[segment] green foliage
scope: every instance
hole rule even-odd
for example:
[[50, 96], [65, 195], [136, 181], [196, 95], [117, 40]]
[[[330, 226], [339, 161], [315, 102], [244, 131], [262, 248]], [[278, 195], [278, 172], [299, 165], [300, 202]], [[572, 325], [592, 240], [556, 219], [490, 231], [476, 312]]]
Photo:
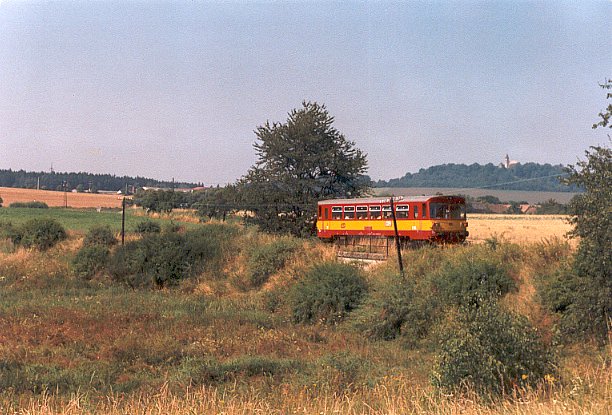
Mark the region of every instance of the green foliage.
[[[565, 174], [563, 165], [557, 165], [530, 163], [520, 163], [507, 169], [491, 163], [483, 165], [475, 163], [470, 165], [449, 163], [430, 167], [426, 169], [421, 169], [415, 173], [407, 173], [402, 177], [385, 181], [381, 180], [376, 183], [376, 187], [422, 187], [475, 188], [493, 186], [497, 189], [506, 190], [574, 192], [580, 190], [577, 186], [568, 187], [561, 184], [558, 179]], [[499, 203], [499, 199], [485, 196], [489, 203]]]
[[532, 387], [544, 379], [546, 375], [551, 376], [555, 373], [554, 359], [540, 340], [537, 332], [524, 317], [512, 314], [503, 310], [494, 302], [486, 302], [477, 307], [461, 307], [458, 314], [452, 315], [446, 325], [440, 329], [441, 337], [440, 351], [437, 355], [432, 377], [434, 385], [446, 391], [459, 390], [469, 388], [483, 395], [496, 395], [511, 393], [515, 387]]
[[248, 220], [257, 224], [264, 231], [278, 233], [290, 233], [297, 236], [313, 234], [316, 203], [320, 199], [340, 197], [355, 197], [361, 195], [368, 185], [361, 179], [366, 170], [366, 156], [349, 141], [337, 130], [333, 127], [334, 118], [330, 116], [324, 105], [304, 101], [301, 109], [295, 109], [290, 112], [286, 123], [268, 123], [256, 129], [257, 141], [254, 145], [257, 155], [257, 162], [238, 183], [239, 202], [244, 208], [253, 212], [254, 216]]
[[248, 253], [248, 273], [249, 285], [256, 288], [261, 286], [267, 281], [270, 276], [282, 268], [298, 247], [300, 242], [295, 239], [290, 237], [281, 237], [268, 244], [258, 245], [253, 246]]
[[473, 305], [487, 299], [500, 297], [515, 288], [515, 284], [508, 274], [507, 265], [503, 263], [498, 256], [493, 256], [489, 250], [480, 249], [467, 251], [452, 260], [446, 260], [433, 276], [433, 282], [441, 299], [445, 304], [454, 305]]
[[33, 201], [29, 202], [14, 202], [9, 205], [10, 208], [27, 208], [44, 209], [48, 209], [48, 205], [44, 202], [36, 201]]
[[442, 252], [435, 249], [423, 249], [407, 253], [405, 260], [410, 266], [406, 268], [407, 274], [403, 279], [393, 272], [386, 275], [380, 275], [363, 305], [351, 317], [354, 326], [368, 337], [375, 340], [391, 340], [399, 337], [405, 347], [414, 348], [424, 341], [428, 341], [431, 330], [443, 317], [448, 308], [461, 305], [477, 305], [489, 299], [496, 299], [514, 288], [514, 281], [508, 276], [509, 260], [505, 249], [500, 245], [495, 252], [483, 246], [466, 247]]
[[[601, 121], [593, 124], [592, 128], [595, 129], [601, 127], [606, 128], [604, 127], [612, 128], [612, 123], [610, 123], [610, 118], [612, 115], [612, 103], [609, 103], [605, 109], [597, 115], [601, 118]], [[612, 80], [606, 79], [604, 83], [599, 85], [602, 88], [608, 90], [612, 90]], [[607, 91], [606, 96], [608, 100], [612, 99], [612, 93]]]
[[34, 218], [29, 220], [14, 230], [12, 237], [13, 244], [28, 248], [33, 247], [42, 251], [50, 248], [67, 238], [67, 234], [63, 226], [56, 220], [48, 218]]
[[573, 297], [571, 305], [559, 311], [562, 315], [562, 323], [575, 322], [571, 324], [562, 325], [562, 329], [572, 327], [567, 334], [581, 334], [577, 337], [593, 336], [602, 343], [606, 341], [608, 330], [608, 320], [612, 314], [612, 150], [608, 147], [591, 147], [591, 151], [586, 151], [587, 159], [569, 167], [568, 172], [567, 183], [581, 185], [586, 191], [571, 200], [569, 210], [572, 217], [570, 221], [575, 226], [570, 235], [580, 239], [572, 270], [573, 276], [558, 280], [558, 284], [565, 283], [572, 287], [577, 286], [578, 290]]
[[210, 188], [200, 192], [196, 195], [197, 201], [193, 203], [192, 208], [197, 209], [197, 215], [203, 220], [206, 216], [210, 219], [217, 218], [224, 218], [228, 212], [234, 210], [237, 206], [237, 197], [236, 188], [233, 184], [223, 187]]
[[99, 225], [101, 226], [96, 226], [90, 229], [86, 235], [83, 242], [83, 246], [93, 246], [97, 245], [109, 247], [114, 245], [118, 242], [109, 226], [107, 225]]
[[132, 241], [117, 249], [111, 258], [108, 270], [115, 280], [125, 283], [132, 287], [153, 286], [161, 287], [176, 284], [179, 280], [197, 275], [208, 265], [219, 265], [229, 246], [231, 239], [235, 234], [235, 228], [228, 226], [214, 226], [210, 225], [189, 231], [184, 234], [174, 233], [157, 234], [153, 233], [146, 234], [141, 240]]
[[73, 272], [79, 277], [85, 279], [89, 279], [105, 268], [109, 260], [110, 254], [108, 247], [102, 244], [92, 244], [83, 246], [76, 254], [72, 261]]
[[498, 197], [490, 195], [486, 195], [484, 196], [480, 196], [476, 198], [477, 201], [492, 204], [500, 204], [502, 203], [500, 199]]
[[356, 310], [351, 317], [353, 324], [359, 332], [363, 333], [369, 338], [375, 340], [390, 340], [400, 337], [404, 346], [411, 348], [415, 346], [428, 335], [430, 327], [436, 322], [436, 311], [440, 302], [425, 287], [425, 283], [418, 284], [412, 276], [404, 279], [395, 276], [391, 276], [372, 288], [373, 293], [364, 302], [363, 306]]
[[186, 201], [185, 203], [186, 195], [182, 192], [177, 192], [170, 190], [145, 190], [147, 191], [138, 192], [135, 199], [136, 205], [140, 206], [148, 212], [157, 212], [170, 213], [175, 208], [181, 207], [184, 204], [186, 208]]
[[550, 199], [538, 205], [536, 212], [538, 214], [567, 214], [567, 206], [558, 202], [554, 199]]
[[159, 233], [161, 232], [161, 228], [160, 224], [152, 220], [148, 219], [147, 219], [138, 223], [135, 228], [135, 232], [141, 234], [141, 235], [155, 233]]
[[317, 265], [307, 273], [305, 277], [294, 286], [290, 294], [290, 303], [292, 311], [293, 321], [297, 323], [313, 323], [317, 321], [333, 323], [339, 322], [350, 312], [358, 306], [367, 289], [366, 281], [360, 270], [351, 265], [329, 262]]
[[68, 189], [76, 188], [80, 185], [85, 189], [90, 189], [94, 193], [98, 190], [108, 190], [116, 191], [120, 189], [124, 190], [127, 184], [136, 188], [145, 186], [152, 187], [169, 187], [173, 186], [182, 187], [195, 187], [194, 183], [161, 181], [149, 178], [139, 177], [122, 176], [107, 174], [96, 174], [81, 172], [77, 173], [73, 172], [66, 173], [62, 172], [54, 172], [50, 174], [43, 172], [29, 172], [22, 170], [16, 171], [8, 169], [0, 169], [0, 187], [7, 187], [36, 189], [39, 180], [41, 190], [42, 189], [50, 190], [55, 189], [62, 190], [62, 183], [66, 183]]

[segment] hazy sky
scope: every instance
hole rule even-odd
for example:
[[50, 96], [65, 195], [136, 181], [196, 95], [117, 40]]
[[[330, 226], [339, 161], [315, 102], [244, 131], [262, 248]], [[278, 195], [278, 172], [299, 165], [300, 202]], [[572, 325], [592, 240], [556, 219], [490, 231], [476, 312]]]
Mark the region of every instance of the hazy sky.
[[607, 144], [606, 131], [590, 129], [606, 104], [605, 93], [597, 84], [612, 76], [612, 1], [533, 2], [519, 1], [359, 2], [250, 2], [97, 1], [33, 2], [0, 0], [0, 168], [35, 170], [82, 171], [204, 182], [210, 184], [233, 182], [255, 162], [253, 129], [267, 121], [284, 121], [288, 112], [306, 100], [324, 103], [336, 120], [336, 127], [368, 154], [369, 174], [376, 179], [397, 177], [437, 163], [499, 163], [505, 154], [522, 162], [575, 163], [590, 145]]

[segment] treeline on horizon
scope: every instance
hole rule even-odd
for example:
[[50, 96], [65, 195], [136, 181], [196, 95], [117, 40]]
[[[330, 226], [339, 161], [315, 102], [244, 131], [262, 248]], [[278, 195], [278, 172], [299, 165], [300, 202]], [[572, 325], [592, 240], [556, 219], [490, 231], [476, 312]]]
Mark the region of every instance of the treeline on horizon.
[[[581, 189], [574, 185], [566, 186], [559, 179], [567, 174], [564, 165], [530, 163], [516, 164], [507, 169], [490, 163], [483, 165], [476, 163], [470, 165], [453, 163], [433, 166], [421, 169], [416, 173], [407, 173], [401, 178], [373, 181], [372, 187], [419, 187], [464, 188], [491, 188], [502, 190], [569, 192], [579, 192]], [[39, 185], [41, 190], [63, 190], [62, 184], [66, 182], [67, 190], [75, 189], [85, 191], [112, 191], [125, 190], [127, 184], [129, 190], [145, 187], [174, 188], [192, 188], [202, 185], [198, 183], [164, 181], [143, 177], [119, 176], [108, 174], [95, 174], [83, 172], [74, 173], [42, 172], [29, 172], [22, 170], [14, 171], [9, 169], [0, 171], [0, 187], [26, 188], [35, 189]]]
[[425, 169], [421, 169], [416, 173], [406, 173], [403, 177], [387, 180], [380, 180], [373, 183], [374, 187], [437, 187], [460, 188], [492, 188], [502, 190], [537, 191], [572, 192], [577, 192], [581, 190], [575, 185], [567, 186], [559, 180], [567, 174], [564, 165], [539, 164], [530, 162], [530, 163], [512, 165], [509, 169], [490, 163], [483, 165], [476, 163], [470, 165], [462, 164], [446, 164], [434, 166]]
[[2, 169], [0, 172], [0, 187], [23, 188], [36, 189], [39, 185], [41, 190], [55, 190], [60, 191], [64, 189], [63, 185], [65, 182], [67, 190], [76, 189], [80, 191], [125, 191], [127, 185], [130, 192], [134, 189], [145, 187], [176, 188], [190, 188], [198, 186], [198, 184], [183, 182], [162, 181], [143, 177], [119, 176], [108, 174], [95, 174], [83, 172], [29, 172], [22, 170], [14, 171], [10, 169]]

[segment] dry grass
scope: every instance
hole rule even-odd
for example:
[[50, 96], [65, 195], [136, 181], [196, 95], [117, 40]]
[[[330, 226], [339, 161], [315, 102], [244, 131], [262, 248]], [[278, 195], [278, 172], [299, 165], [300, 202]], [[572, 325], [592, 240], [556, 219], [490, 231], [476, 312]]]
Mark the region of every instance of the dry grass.
[[559, 238], [564, 239], [566, 234], [571, 230], [571, 226], [567, 221], [567, 216], [563, 215], [508, 215], [486, 214], [470, 214], [468, 217], [470, 237], [467, 239], [472, 242], [479, 243], [491, 237], [500, 237], [507, 241], [521, 244], [539, 242], [545, 239], [550, 239]]
[[[37, 201], [46, 203], [50, 207], [64, 207], [64, 193], [56, 191], [14, 188], [6, 188], [2, 187], [0, 190], [0, 197], [2, 197], [4, 206], [8, 206], [14, 202], [26, 202]], [[73, 193], [71, 192], [67, 194], [67, 202], [69, 207], [78, 208], [95, 208], [99, 207], [108, 208], [121, 208], [122, 204], [122, 196], [118, 195], [83, 193]]]
[[196, 414], [224, 414], [228, 415], [249, 414], [342, 414], [351, 415], [364, 414], [373, 415], [394, 414], [537, 415], [544, 414], [563, 415], [568, 414], [601, 415], [610, 414], [609, 402], [612, 382], [610, 372], [598, 367], [583, 377], [575, 378], [566, 386], [557, 386], [552, 382], [542, 385], [537, 390], [524, 390], [493, 404], [486, 404], [474, 396], [459, 397], [450, 395], [441, 395], [429, 389], [415, 387], [409, 378], [394, 376], [371, 388], [361, 388], [342, 394], [329, 393], [318, 391], [315, 385], [297, 389], [287, 385], [281, 385], [273, 391], [263, 391], [256, 387], [244, 388], [237, 384], [221, 390], [214, 387], [200, 387], [173, 393], [165, 384], [156, 393], [125, 396], [113, 395], [104, 400], [93, 403], [84, 395], [76, 394], [68, 398], [58, 398], [45, 394], [35, 397], [17, 397], [14, 402], [6, 401], [0, 404], [0, 410], [5, 414], [51, 415], [102, 414], [114, 415], [125, 414], [157, 414], [161, 415]]

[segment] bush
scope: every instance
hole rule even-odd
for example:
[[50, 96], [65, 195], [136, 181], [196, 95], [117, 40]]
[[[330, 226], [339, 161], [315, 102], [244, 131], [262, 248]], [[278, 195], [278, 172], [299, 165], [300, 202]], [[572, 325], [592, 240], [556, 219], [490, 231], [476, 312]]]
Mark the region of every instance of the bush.
[[184, 234], [174, 233], [152, 234], [145, 235], [141, 240], [130, 242], [118, 249], [110, 259], [109, 270], [114, 279], [134, 287], [143, 286], [154, 284], [159, 287], [175, 284], [182, 279], [196, 275], [208, 266], [218, 265], [225, 254], [230, 240], [235, 231], [234, 227], [224, 226], [205, 226], [193, 231], [189, 231]]
[[432, 281], [444, 303], [452, 305], [471, 305], [487, 299], [500, 297], [515, 288], [515, 284], [508, 274], [508, 266], [498, 257], [493, 255], [489, 249], [466, 250], [456, 257], [446, 260], [432, 277]]
[[606, 304], [610, 302], [611, 291], [594, 285], [588, 277], [578, 275], [572, 267], [567, 266], [549, 275], [542, 277], [538, 287], [538, 292], [541, 304], [551, 312], [555, 313], [559, 318], [556, 327], [556, 341], [563, 344], [571, 343], [578, 340], [591, 337], [602, 345], [606, 343], [608, 330], [608, 315], [606, 311]]
[[446, 326], [439, 329], [442, 334], [441, 351], [437, 354], [431, 381], [442, 390], [451, 391], [467, 388], [483, 395], [497, 395], [510, 392], [517, 387], [531, 387], [555, 373], [554, 361], [552, 356], [541, 342], [536, 331], [524, 317], [512, 314], [501, 309], [495, 302], [487, 301], [478, 306], [461, 307], [458, 314], [452, 316]]
[[418, 342], [426, 337], [431, 327], [436, 322], [436, 313], [439, 303], [436, 298], [427, 292], [426, 284], [418, 283], [412, 278], [401, 279], [397, 275], [383, 280], [379, 285], [373, 289], [374, 292], [355, 313], [351, 318], [357, 330], [373, 340], [391, 340], [401, 336], [404, 345], [408, 347], [415, 347]]
[[72, 262], [73, 269], [76, 275], [81, 278], [89, 279], [106, 267], [110, 256], [110, 251], [105, 245], [95, 245], [83, 246], [77, 253]]
[[375, 278], [376, 282], [371, 294], [364, 302], [363, 306], [352, 315], [351, 319], [356, 329], [373, 340], [391, 340], [399, 337], [405, 347], [413, 348], [423, 341], [431, 340], [430, 331], [443, 320], [445, 310], [452, 306], [478, 304], [491, 298], [498, 298], [515, 286], [508, 274], [508, 266], [504, 264], [508, 251], [503, 247], [493, 251], [483, 246], [451, 249], [450, 250], [424, 249], [408, 252], [405, 259], [409, 265], [406, 277], [400, 278], [394, 270]]
[[48, 209], [48, 205], [44, 202], [34, 201], [30, 202], [14, 202], [9, 205], [10, 208], [33, 208], [44, 209]]
[[114, 245], [118, 242], [114, 235], [109, 226], [97, 226], [90, 229], [84, 239], [83, 244], [85, 246], [92, 246], [96, 245], [105, 246], [109, 247]]
[[15, 230], [12, 236], [13, 243], [27, 248], [34, 247], [40, 250], [45, 250], [50, 248], [59, 242], [67, 238], [67, 233], [61, 224], [54, 219], [46, 218], [34, 218], [26, 222]]
[[139, 241], [133, 241], [119, 248], [111, 260], [110, 271], [115, 279], [127, 283], [131, 286], [140, 286], [152, 283], [159, 287], [175, 283], [179, 280], [189, 275], [189, 265], [184, 247], [184, 238], [177, 234], [169, 234], [159, 235], [153, 234]]
[[161, 231], [161, 227], [158, 223], [148, 219], [141, 222], [136, 225], [135, 232], [141, 234], [160, 233]]
[[248, 254], [248, 266], [249, 270], [248, 277], [249, 283], [251, 287], [259, 287], [266, 283], [270, 276], [281, 269], [285, 263], [291, 256], [298, 246], [298, 241], [290, 237], [282, 237], [268, 244], [254, 246]]
[[318, 265], [308, 272], [304, 279], [295, 285], [290, 294], [290, 301], [294, 323], [312, 323], [316, 321], [330, 322], [335, 323], [343, 318], [351, 311], [357, 307], [367, 290], [365, 279], [358, 269], [350, 265], [329, 262]]

